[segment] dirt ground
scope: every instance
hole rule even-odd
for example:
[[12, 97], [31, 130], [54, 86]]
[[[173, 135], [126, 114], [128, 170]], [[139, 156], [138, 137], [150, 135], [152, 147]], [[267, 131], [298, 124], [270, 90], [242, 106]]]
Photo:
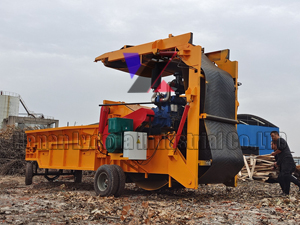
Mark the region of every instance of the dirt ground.
[[72, 176], [66, 176], [52, 183], [41, 177], [35, 177], [32, 185], [28, 186], [24, 185], [24, 176], [6, 176], [0, 175], [0, 224], [113, 224], [288, 224], [300, 224], [300, 195], [297, 188], [292, 184], [291, 196], [287, 197], [279, 197], [280, 189], [278, 184], [269, 184], [257, 181], [240, 181], [237, 188], [227, 188], [223, 185], [200, 185], [198, 190], [181, 189], [173, 190], [168, 189], [151, 192], [145, 191], [132, 184], [126, 184], [126, 190], [123, 196], [118, 198], [110, 197], [99, 197], [95, 195], [93, 188], [93, 176], [84, 176], [81, 184], [72, 183]]

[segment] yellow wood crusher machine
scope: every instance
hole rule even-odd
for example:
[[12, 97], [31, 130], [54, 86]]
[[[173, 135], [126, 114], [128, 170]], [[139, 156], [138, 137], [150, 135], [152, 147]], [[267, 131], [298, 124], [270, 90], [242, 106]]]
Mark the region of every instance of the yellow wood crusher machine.
[[[133, 182], [143, 189], [154, 190], [164, 187], [181, 186], [188, 188], [197, 189], [200, 184], [220, 183], [229, 186], [236, 186], [236, 176], [243, 166], [243, 158], [236, 129], [237, 120], [238, 63], [229, 59], [229, 49], [206, 53], [202, 47], [192, 43], [193, 36], [191, 32], [183, 35], [175, 36], [171, 35], [167, 38], [148, 43], [135, 46], [124, 45], [120, 50], [106, 53], [96, 58], [95, 62], [101, 61], [105, 66], [129, 73], [131, 77], [137, 76], [128, 92], [137, 93], [154, 91], [150, 101], [135, 103], [129, 103], [104, 100], [101, 108], [99, 124], [94, 125], [66, 127], [27, 131], [26, 163], [26, 174], [25, 181], [27, 185], [32, 184], [33, 176], [43, 175], [50, 181], [57, 179], [60, 175], [67, 174], [74, 175], [74, 182], [81, 182], [83, 170], [96, 171], [94, 178], [94, 188], [97, 195], [104, 196], [120, 196], [124, 190], [125, 183]], [[114, 87], [110, 88], [115, 91]]]

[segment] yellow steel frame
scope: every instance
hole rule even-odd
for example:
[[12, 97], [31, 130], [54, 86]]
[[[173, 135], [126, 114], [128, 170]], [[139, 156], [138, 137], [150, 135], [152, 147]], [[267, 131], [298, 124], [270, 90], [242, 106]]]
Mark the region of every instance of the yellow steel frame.
[[[153, 136], [148, 141], [148, 145], [147, 158], [151, 157], [151, 160], [141, 161], [134, 161], [122, 157], [122, 154], [111, 154], [105, 155], [106, 151], [100, 153], [97, 147], [99, 141], [98, 132], [98, 125], [57, 128], [26, 132], [30, 141], [27, 146], [26, 153], [26, 160], [37, 161], [41, 168], [71, 169], [78, 170], [97, 170], [98, 167], [104, 164], [115, 164], [120, 165], [125, 172], [136, 173], [144, 173], [146, 178], [151, 174], [165, 174], [169, 175], [169, 186], [171, 186], [171, 178], [173, 178], [186, 187], [196, 189], [198, 186], [198, 166], [207, 165], [206, 162], [198, 160], [198, 147], [200, 108], [200, 79], [204, 77], [201, 73], [201, 59], [203, 52], [202, 47], [193, 45], [190, 41], [192, 37], [191, 33], [176, 36], [169, 35], [169, 38], [158, 40], [153, 42], [111, 52], [99, 56], [94, 60], [105, 62], [109, 61], [124, 60], [123, 53], [134, 52], [140, 55], [152, 53], [156, 54], [160, 51], [172, 50], [176, 49], [177, 55], [184, 63], [190, 67], [189, 72], [189, 81], [185, 96], [190, 107], [187, 119], [187, 154], [185, 159], [179, 150], [173, 149], [171, 141], [174, 137], [174, 134], [168, 134], [164, 137], [160, 135]], [[237, 62], [232, 62], [228, 59], [229, 51], [225, 50], [206, 54], [208, 58], [216, 63], [218, 67], [226, 71], [235, 79], [236, 91], [236, 100], [237, 98]], [[132, 112], [127, 106], [109, 106], [110, 110], [109, 117], [122, 117]], [[104, 104], [113, 103], [110, 101], [104, 101]], [[236, 101], [236, 110], [238, 106], [238, 101]]]

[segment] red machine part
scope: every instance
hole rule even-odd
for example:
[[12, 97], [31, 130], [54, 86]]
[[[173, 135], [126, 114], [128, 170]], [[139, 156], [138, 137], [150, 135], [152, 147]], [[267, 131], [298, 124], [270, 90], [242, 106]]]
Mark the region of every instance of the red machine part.
[[180, 123], [179, 127], [177, 132], [175, 141], [173, 145], [173, 148], [176, 149], [181, 135], [182, 131], [183, 128], [187, 117], [188, 112], [190, 108], [189, 104], [188, 103], [185, 107]]
[[[153, 110], [144, 108], [141, 108], [123, 117], [124, 118], [133, 119], [133, 128], [134, 130], [144, 122], [149, 122], [149, 118], [151, 118], [147, 115], [152, 115], [154, 116], [155, 114]], [[154, 118], [153, 116], [152, 118]]]
[[158, 53], [158, 54], [162, 56], [166, 56], [170, 57], [167, 63], [159, 75], [156, 79], [151, 86], [148, 91], [149, 92], [153, 86], [154, 85], [165, 70], [169, 64], [177, 54], [179, 52], [173, 51], [162, 51]]
[[103, 134], [105, 127], [106, 126], [108, 117], [109, 109], [107, 106], [102, 106], [101, 109], [99, 123], [99, 134]]

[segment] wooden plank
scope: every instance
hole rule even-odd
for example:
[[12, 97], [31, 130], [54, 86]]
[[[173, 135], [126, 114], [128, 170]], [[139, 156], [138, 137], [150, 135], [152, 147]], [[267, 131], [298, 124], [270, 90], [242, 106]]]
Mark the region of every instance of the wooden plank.
[[251, 170], [251, 178], [252, 178], [254, 171], [256, 163], [256, 159], [253, 159], [253, 164]]
[[250, 170], [245, 156], [243, 156], [245, 165], [248, 173], [249, 178], [252, 179]]
[[274, 162], [272, 162], [265, 160], [261, 159], [257, 159], [257, 161], [260, 161], [268, 164], [272, 164], [273, 166]]

